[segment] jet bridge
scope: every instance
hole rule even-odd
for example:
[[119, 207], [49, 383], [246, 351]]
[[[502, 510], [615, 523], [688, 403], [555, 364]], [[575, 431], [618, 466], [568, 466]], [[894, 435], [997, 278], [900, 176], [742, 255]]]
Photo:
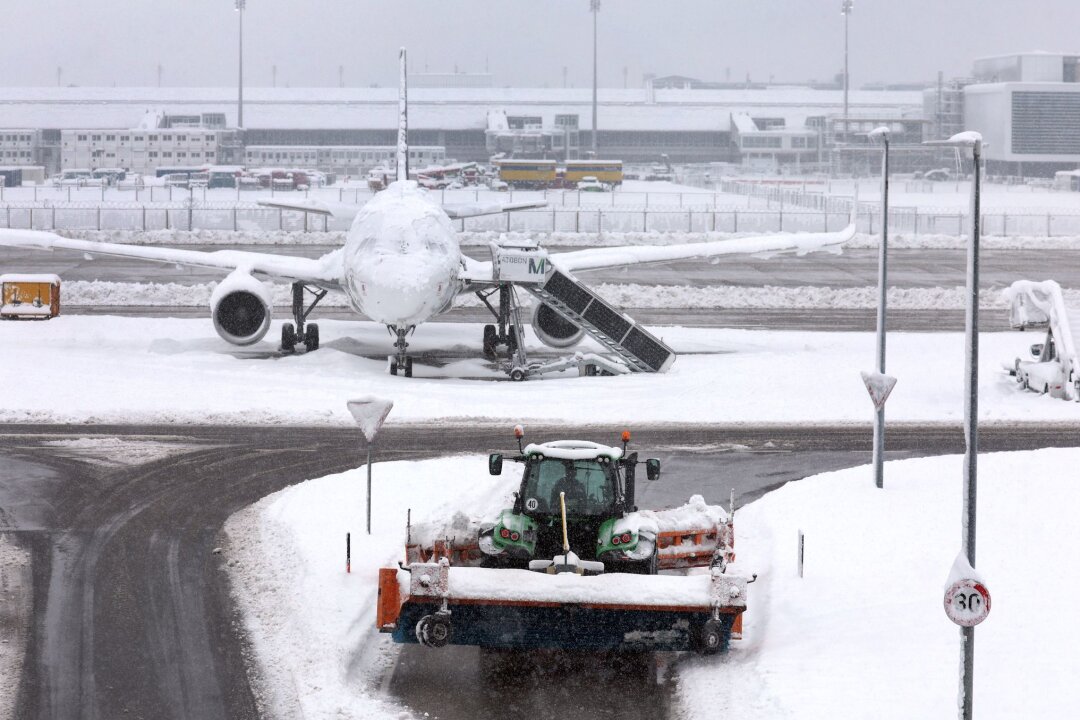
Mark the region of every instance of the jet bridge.
[[[604, 300], [587, 286], [551, 263], [546, 252], [534, 243], [509, 245], [492, 243], [494, 283], [518, 285], [580, 328], [622, 362], [602, 361], [596, 364], [610, 372], [666, 372], [677, 357], [672, 349], [629, 317]], [[559, 367], [529, 366], [529, 375], [565, 369], [567, 360], [557, 361]], [[515, 307], [513, 321], [520, 335], [520, 317]], [[517, 361], [521, 366], [526, 364], [519, 346]], [[585, 359], [589, 362], [600, 358], [592, 354]]]
[[1009, 372], [1026, 388], [1064, 399], [1080, 401], [1080, 362], [1077, 355], [1073, 330], [1060, 286], [1054, 281], [1037, 282], [1024, 280], [1014, 282], [1003, 294], [1009, 305], [1010, 327], [1020, 330], [1031, 328], [1047, 329], [1044, 342], [1033, 344], [1030, 349], [1031, 360], [1016, 359]]

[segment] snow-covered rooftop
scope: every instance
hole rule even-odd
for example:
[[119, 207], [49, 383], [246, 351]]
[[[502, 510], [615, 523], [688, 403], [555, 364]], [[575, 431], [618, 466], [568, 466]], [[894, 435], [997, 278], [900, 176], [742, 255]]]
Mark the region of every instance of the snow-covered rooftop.
[[[600, 89], [599, 94], [601, 128], [607, 130], [658, 130], [689, 131], [728, 130], [731, 112], [772, 117], [800, 117], [841, 112], [842, 92], [798, 87], [776, 87], [765, 89], [731, 90], [641, 89]], [[190, 115], [224, 111], [230, 126], [236, 125], [236, 96], [234, 88], [166, 88], [18, 87], [0, 89], [0, 128], [133, 128], [151, 111]], [[315, 129], [326, 128], [389, 129], [397, 126], [397, 88], [279, 88], [245, 87], [245, 127], [269, 129]], [[422, 129], [486, 129], [488, 110], [503, 110], [510, 115], [540, 115], [546, 127], [554, 124], [554, 114], [578, 114], [580, 127], [591, 126], [591, 88], [421, 88], [410, 90], [410, 126]], [[906, 91], [854, 91], [850, 93], [851, 115], [907, 115], [922, 107], [921, 93]]]

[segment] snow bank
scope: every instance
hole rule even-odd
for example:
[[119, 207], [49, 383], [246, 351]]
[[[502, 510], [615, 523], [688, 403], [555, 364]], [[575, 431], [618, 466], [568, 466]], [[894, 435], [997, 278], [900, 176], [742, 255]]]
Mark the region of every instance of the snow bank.
[[[457, 323], [426, 323], [410, 339], [410, 349], [419, 359], [411, 379], [388, 375], [386, 357], [394, 351], [384, 327], [370, 322], [320, 321], [322, 346], [317, 352], [282, 355], [270, 338], [240, 349], [219, 339], [208, 319], [133, 318], [101, 316], [62, 316], [43, 323], [0, 323], [0, 367], [20, 367], [33, 357], [35, 374], [48, 382], [28, 382], [9, 376], [0, 385], [0, 422], [50, 422], [355, 425], [344, 404], [349, 398], [370, 393], [395, 402], [387, 424], [430, 422], [507, 422], [623, 423], [627, 417], [643, 422], [717, 423], [870, 422], [873, 412], [859, 373], [875, 366], [873, 333], [785, 332], [667, 327], [654, 330], [680, 354], [669, 373], [580, 378], [575, 373], [522, 383], [489, 382], [507, 377], [481, 358], [479, 325]], [[960, 421], [962, 413], [964, 341], [962, 333], [890, 333], [889, 372], [900, 379], [889, 401], [889, 421]], [[1078, 420], [1079, 405], [1023, 391], [1002, 368], [1027, 352], [1031, 336], [1018, 333], [984, 333], [980, 340], [980, 415], [984, 421]], [[530, 353], [546, 350], [527, 328], [524, 341]], [[447, 363], [427, 364], [426, 353]], [[585, 342], [582, 350], [597, 351], [597, 346]], [[276, 325], [267, 337], [277, 337]]]
[[[676, 717], [691, 720], [731, 715], [746, 720], [784, 717], [829, 720], [840, 717], [874, 717], [882, 720], [955, 716], [958, 689], [959, 631], [943, 614], [943, 587], [960, 545], [962, 457], [949, 456], [886, 463], [884, 491], [875, 489], [870, 466], [826, 474], [787, 485], [741, 510], [736, 517], [740, 567], [761, 574], [750, 590], [743, 637], [725, 658], [689, 658], [679, 665]], [[994, 598], [989, 618], [977, 628], [974, 707], [979, 718], [1080, 717], [1080, 693], [1074, 680], [1080, 627], [1067, 612], [1067, 603], [1080, 586], [1080, 566], [1061, 559], [1080, 543], [1080, 527], [1074, 519], [1080, 491], [1073, 479], [1080, 449], [1047, 450], [983, 455], [979, 461], [978, 567]], [[800, 528], [806, 535], [806, 571], [803, 580], [796, 573], [796, 537]]]
[[[878, 293], [877, 287], [837, 288], [813, 286], [791, 287], [692, 286], [601, 283], [591, 287], [603, 298], [617, 307], [671, 309], [696, 308], [767, 308], [790, 309], [830, 308], [877, 308]], [[216, 284], [140, 283], [101, 281], [69, 281], [64, 284], [64, 306], [121, 307], [208, 307]], [[951, 288], [889, 288], [888, 301], [890, 309], [963, 309], [965, 305], [965, 289], [959, 286]], [[291, 305], [291, 286], [279, 283], [269, 286], [272, 305], [283, 308]], [[1007, 300], [996, 289], [981, 290], [981, 306], [990, 309], [1007, 307]], [[345, 294], [331, 292], [320, 302], [322, 307], [349, 307]], [[483, 303], [474, 295], [463, 295], [455, 299], [455, 307], [480, 307]], [[1071, 289], [1063, 291], [1067, 305], [1080, 306], [1080, 290]], [[530, 307], [534, 304], [533, 296], [522, 294], [519, 299], [523, 306]]]
[[[245, 631], [255, 653], [255, 688], [261, 704], [276, 718], [336, 718], [340, 720], [362, 720], [412, 716], [377, 689], [391, 668], [395, 654], [393, 642], [376, 632], [374, 617], [378, 568], [404, 559], [406, 512], [411, 508], [414, 521], [438, 521], [462, 507], [487, 507], [491, 495], [500, 497], [518, 485], [514, 473], [492, 478], [482, 455], [426, 461], [377, 463], [373, 466], [372, 535], [365, 535], [365, 467], [302, 483], [269, 496], [231, 517], [225, 526], [227, 541], [224, 552], [233, 592], [242, 613]], [[352, 573], [345, 573], [345, 533], [352, 537]]]

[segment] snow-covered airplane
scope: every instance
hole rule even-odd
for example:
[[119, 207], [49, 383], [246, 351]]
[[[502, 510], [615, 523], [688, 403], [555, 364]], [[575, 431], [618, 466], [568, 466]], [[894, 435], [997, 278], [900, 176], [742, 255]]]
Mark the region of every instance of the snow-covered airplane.
[[[539, 298], [530, 323], [539, 340], [554, 348], [569, 348], [587, 333], [623, 359], [614, 365], [592, 355], [604, 370], [665, 371], [674, 360], [674, 353], [627, 317], [605, 303], [572, 276], [573, 271], [739, 254], [770, 255], [785, 252], [837, 251], [854, 233], [854, 224], [837, 233], [802, 233], [672, 245], [598, 248], [549, 255], [536, 244], [492, 243], [492, 260], [480, 262], [463, 254], [451, 220], [542, 206], [543, 202], [441, 205], [408, 177], [406, 52], [400, 52], [399, 124], [396, 180], [361, 207], [308, 201], [295, 203], [265, 202], [273, 206], [353, 218], [343, 247], [316, 259], [232, 250], [209, 252], [84, 241], [33, 230], [0, 230], [0, 246], [60, 249], [223, 270], [227, 275], [211, 295], [211, 316], [217, 334], [233, 345], [250, 345], [264, 338], [270, 327], [272, 306], [270, 289], [255, 276], [291, 280], [293, 323], [282, 324], [281, 348], [291, 352], [299, 342], [309, 351], [319, 348], [318, 325], [306, 322], [309, 314], [328, 291], [343, 292], [356, 312], [386, 326], [395, 338], [395, 355], [390, 358], [390, 373], [413, 375], [406, 338], [417, 326], [450, 309], [456, 296], [475, 293], [489, 307], [498, 323], [484, 326], [484, 352], [491, 357], [504, 348], [509, 351], [508, 375], [519, 380], [531, 374], [520, 339], [522, 326], [515, 290], [519, 286]], [[488, 299], [498, 294], [497, 306]]]

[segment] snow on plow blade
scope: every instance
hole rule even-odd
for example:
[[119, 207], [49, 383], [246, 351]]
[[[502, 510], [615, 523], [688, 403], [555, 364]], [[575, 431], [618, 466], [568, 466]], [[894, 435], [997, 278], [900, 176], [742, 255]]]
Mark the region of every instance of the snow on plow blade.
[[446, 561], [380, 569], [377, 626], [400, 643], [419, 643], [436, 647], [449, 644], [511, 649], [621, 650], [698, 650], [709, 654], [724, 650], [741, 625], [741, 613], [746, 609], [747, 579], [715, 569], [699, 575], [635, 575], [620, 573], [586, 576], [571, 573], [549, 574], [524, 570], [451, 567]]

